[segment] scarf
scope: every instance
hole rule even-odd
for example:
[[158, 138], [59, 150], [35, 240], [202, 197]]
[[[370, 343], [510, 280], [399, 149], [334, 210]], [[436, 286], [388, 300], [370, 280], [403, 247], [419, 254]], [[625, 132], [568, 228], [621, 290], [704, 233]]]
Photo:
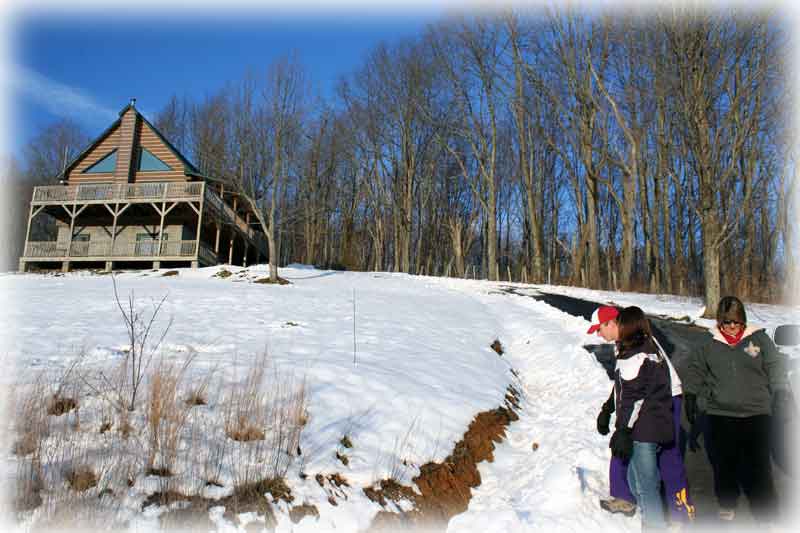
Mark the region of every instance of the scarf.
[[732, 336], [727, 334], [720, 327], [719, 331], [730, 346], [735, 346], [741, 339], [744, 333], [745, 329], [744, 327], [739, 330], [738, 334]]

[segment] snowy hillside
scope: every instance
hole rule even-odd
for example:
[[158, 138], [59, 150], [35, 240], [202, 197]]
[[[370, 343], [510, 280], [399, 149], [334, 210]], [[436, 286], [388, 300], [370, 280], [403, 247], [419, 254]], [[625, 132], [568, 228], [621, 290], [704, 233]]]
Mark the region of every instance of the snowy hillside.
[[[598, 340], [585, 334], [588, 323], [535, 300], [498, 291], [503, 284], [391, 274], [323, 271], [297, 265], [279, 270], [289, 286], [256, 283], [269, 275], [267, 267], [228, 268], [232, 275], [220, 278], [221, 267], [190, 270], [119, 273], [115, 278], [122, 301], [132, 295], [144, 313], [166, 296], [152, 329], [167, 332], [158, 356], [179, 366], [190, 361], [182, 381], [186, 387], [208, 382], [206, 403], [189, 409], [168, 484], [171, 491], [220, 501], [208, 514], [214, 526], [227, 531], [265, 520], [258, 513], [224, 514], [226, 500], [249, 471], [247, 443], [226, 443], [225, 412], [228, 392], [244, 381], [255, 366], [268, 366], [262, 385], [281, 402], [301, 388], [305, 397], [298, 446], [286, 457], [285, 482], [292, 500], [273, 498], [278, 531], [357, 531], [367, 529], [379, 511], [397, 511], [409, 505], [400, 500], [382, 505], [363, 492], [388, 478], [409, 486], [423, 464], [444, 462], [477, 414], [508, 405], [509, 386], [520, 391], [518, 421], [511, 423], [491, 462], [478, 464], [482, 484], [473, 491], [468, 510], [450, 520], [448, 531], [639, 531], [639, 521], [601, 512], [596, 499], [608, 494], [608, 440], [594, 432], [596, 411], [608, 395], [609, 383], [602, 367], [582, 346]], [[9, 274], [0, 276], [3, 321], [4, 387], [21, 390], [43, 372], [57, 382], [80, 356], [75, 374], [95, 375], [124, 361], [129, 345], [110, 276], [75, 273], [64, 275]], [[81, 458], [101, 479], [84, 500], [59, 500], [68, 489], [66, 452], [51, 452], [50, 479], [58, 487], [42, 497], [87, 505], [112, 500], [101, 488], [117, 462], [142, 463], [130, 439], [107, 452], [116, 432], [103, 430], [108, 408], [85, 377], [78, 422], [74, 410], [58, 418], [43, 446], [59, 448], [56, 428], [71, 433], [68, 442], [81, 448]], [[167, 486], [160, 475], [131, 467], [127, 486], [114, 487], [114, 519], [140, 531], [158, 529], [160, 516], [183, 505], [146, 505], [150, 496]], [[642, 295], [631, 300], [648, 312], [698, 316], [697, 302]], [[7, 487], [19, 474], [19, 456], [6, 453], [3, 470]], [[787, 310], [760, 306], [758, 312], [769, 324], [782, 323]], [[45, 505], [25, 515], [21, 530], [53, 511]], [[147, 428], [141, 405], [132, 416], [132, 427]], [[312, 505], [317, 511], [304, 517], [290, 516], [291, 509]], [[489, 347], [496, 338], [503, 345], [502, 357]], [[212, 484], [206, 474], [209, 466], [216, 471]]]

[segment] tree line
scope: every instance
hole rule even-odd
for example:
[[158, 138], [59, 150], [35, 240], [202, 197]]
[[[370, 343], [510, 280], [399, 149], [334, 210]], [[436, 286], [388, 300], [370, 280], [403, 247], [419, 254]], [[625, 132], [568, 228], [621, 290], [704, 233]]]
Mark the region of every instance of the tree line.
[[[320, 97], [309, 74], [294, 56], [286, 56], [197, 101], [174, 95], [152, 120], [162, 133], [204, 173], [226, 181], [259, 212], [257, 222], [268, 236], [271, 260], [277, 265], [300, 262], [326, 267], [576, 285], [588, 287], [704, 296], [711, 310], [723, 292], [751, 300], [774, 301], [796, 293], [796, 185], [787, 66], [787, 35], [774, 14], [719, 12], [672, 8], [643, 15], [591, 13], [565, 10], [527, 12], [519, 10], [443, 19], [416, 37], [376, 46], [357, 69], [341, 78], [333, 95]], [[33, 142], [26, 158], [28, 175], [50, 177], [64, 152], [78, 152], [62, 123]]]

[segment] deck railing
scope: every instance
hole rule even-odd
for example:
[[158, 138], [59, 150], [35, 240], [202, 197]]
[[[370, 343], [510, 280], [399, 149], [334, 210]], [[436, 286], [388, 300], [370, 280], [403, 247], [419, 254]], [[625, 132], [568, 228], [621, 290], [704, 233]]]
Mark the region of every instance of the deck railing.
[[256, 247], [260, 249], [265, 254], [267, 254], [266, 240], [262, 233], [256, 231], [226, 203], [221, 199], [217, 193], [210, 188], [206, 188], [205, 193], [205, 197], [207, 204], [217, 211], [226, 221], [233, 224], [253, 242]]
[[213, 252], [210, 248], [206, 246], [201, 243], [198, 255], [198, 259], [202, 262], [209, 265], [213, 265], [217, 264], [217, 254]]
[[[202, 199], [227, 223], [233, 225], [266, 255], [267, 253], [266, 239], [261, 233], [256, 231], [240, 216], [210, 187], [206, 187], [204, 182], [171, 182], [86, 184], [65, 186], [42, 186], [34, 188], [33, 204], [54, 204], [118, 202], [187, 201], [198, 201]], [[116, 249], [111, 254], [109, 249], [102, 253], [99, 247], [103, 243], [83, 243], [61, 244], [62, 250], [56, 250], [55, 243], [39, 242], [30, 242], [31, 255], [26, 252], [27, 257], [93, 257], [105, 255], [120, 256]], [[184, 249], [176, 249], [176, 256], [185, 256]], [[146, 253], [151, 245], [140, 245], [140, 250]], [[136, 252], [135, 244], [130, 251]], [[157, 256], [154, 251], [148, 255]], [[69, 254], [65, 253], [69, 246]]]
[[[44, 258], [95, 257], [102, 258], [109, 257], [113, 258], [124, 257], [194, 257], [196, 253], [196, 241], [192, 240], [170, 241], [162, 241], [159, 254], [159, 243], [158, 239], [133, 242], [115, 242], [112, 251], [110, 241], [93, 242], [89, 241], [77, 241], [70, 243], [55, 241], [33, 241], [26, 244], [25, 257], [32, 258]], [[210, 257], [215, 257], [213, 253], [201, 244], [201, 252], [205, 249], [206, 256], [211, 253]]]
[[199, 200], [203, 191], [204, 182], [154, 182], [152, 183], [126, 184], [86, 184], [70, 186], [43, 186], [35, 187], [33, 197], [33, 203], [84, 202], [103, 202], [117, 200], [121, 201], [140, 200], [146, 201], [184, 199], [190, 199]]
[[54, 241], [30, 241], [26, 243], [25, 252], [25, 257], [63, 257], [67, 255], [67, 247], [66, 243]]

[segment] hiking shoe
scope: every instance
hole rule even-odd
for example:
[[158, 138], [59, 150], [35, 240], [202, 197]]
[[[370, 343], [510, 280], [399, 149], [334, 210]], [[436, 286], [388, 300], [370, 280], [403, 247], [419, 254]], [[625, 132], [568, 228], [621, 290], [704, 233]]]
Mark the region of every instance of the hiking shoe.
[[726, 521], [730, 521], [734, 520], [736, 514], [735, 509], [731, 509], [721, 508], [718, 512], [718, 516], [720, 520]]
[[600, 499], [600, 507], [605, 510], [611, 513], [620, 513], [626, 516], [631, 517], [635, 515], [636, 511], [636, 506], [635, 504], [619, 498]]

